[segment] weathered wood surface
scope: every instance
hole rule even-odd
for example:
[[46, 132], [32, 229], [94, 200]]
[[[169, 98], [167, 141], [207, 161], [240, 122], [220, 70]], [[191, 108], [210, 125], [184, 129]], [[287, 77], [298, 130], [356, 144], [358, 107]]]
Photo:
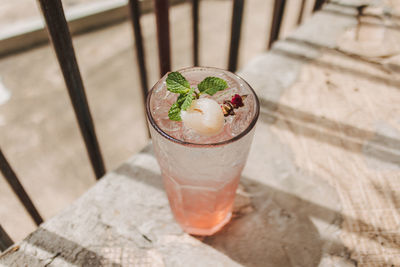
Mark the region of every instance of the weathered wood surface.
[[248, 163], [244, 171], [236, 201], [234, 218], [222, 231], [211, 237], [196, 238], [184, 233], [174, 221], [162, 185], [158, 167], [150, 146], [105, 177], [70, 207], [52, 219], [42, 224], [40, 228], [0, 257], [0, 265], [15, 266], [249, 266], [400, 266], [399, 231], [400, 126], [399, 55], [399, 9], [389, 5], [398, 2], [382, 1], [381, 6], [364, 8], [367, 15], [357, 17], [357, 8], [348, 4], [363, 1], [345, 1], [347, 5], [331, 4], [308, 21], [286, 40], [277, 42], [270, 52], [259, 56], [240, 73], [256, 89], [262, 104], [261, 114]]

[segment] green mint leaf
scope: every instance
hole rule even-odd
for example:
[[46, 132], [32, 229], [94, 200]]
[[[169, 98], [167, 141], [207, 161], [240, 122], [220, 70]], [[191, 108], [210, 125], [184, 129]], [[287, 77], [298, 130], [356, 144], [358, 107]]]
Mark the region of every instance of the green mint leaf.
[[178, 98], [177, 99], [176, 103], [178, 103], [178, 106], [181, 107], [186, 98], [187, 94], [180, 94]]
[[191, 88], [189, 92], [185, 95], [185, 99], [181, 106], [181, 109], [186, 111], [191, 105], [194, 98], [194, 95], [193, 95], [195, 88]]
[[224, 80], [220, 78], [216, 77], [206, 77], [202, 82], [198, 84], [198, 88], [201, 93], [206, 93], [212, 96], [213, 95], [219, 91], [221, 91], [227, 88], [228, 86], [227, 82]]
[[180, 113], [181, 111], [181, 107], [185, 101], [188, 94], [180, 94], [176, 101], [171, 107], [168, 113], [168, 116], [170, 120], [177, 121], [181, 121]]
[[174, 93], [184, 94], [188, 93], [190, 89], [190, 85], [188, 81], [178, 72], [172, 72], [168, 74], [166, 81], [167, 86], [167, 90], [168, 90]]
[[170, 120], [177, 121], [181, 121], [181, 115], [180, 117], [181, 109], [178, 103], [179, 102], [175, 102], [171, 107], [168, 113], [168, 116]]
[[166, 81], [167, 86], [167, 90], [179, 94], [179, 95], [175, 103], [171, 107], [168, 113], [169, 119], [175, 121], [181, 121], [181, 111], [189, 109], [192, 103], [195, 98], [199, 98], [200, 95], [204, 93], [212, 95], [229, 87], [226, 81], [220, 78], [216, 77], [209, 77], [205, 78], [202, 82], [198, 84], [198, 89], [200, 93], [197, 92], [195, 88], [190, 88], [189, 82], [178, 72], [172, 72], [168, 74]]

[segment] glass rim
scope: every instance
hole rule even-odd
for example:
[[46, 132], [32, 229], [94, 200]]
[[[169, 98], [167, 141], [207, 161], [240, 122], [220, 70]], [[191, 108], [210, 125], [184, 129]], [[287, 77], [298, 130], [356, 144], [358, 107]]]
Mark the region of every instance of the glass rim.
[[240, 139], [249, 133], [254, 127], [258, 119], [260, 111], [260, 107], [259, 100], [254, 90], [245, 80], [235, 73], [220, 68], [212, 67], [205, 67], [195, 66], [193, 67], [188, 67], [177, 70], [179, 72], [188, 70], [193, 69], [201, 69], [214, 70], [220, 72], [226, 72], [238, 79], [244, 82], [247, 87], [249, 88], [255, 99], [255, 106], [256, 108], [255, 113], [251, 121], [247, 127], [241, 132], [237, 135], [229, 139], [220, 142], [212, 143], [196, 143], [184, 141], [176, 138], [170, 135], [165, 132], [158, 126], [153, 117], [150, 110], [150, 103], [152, 94], [156, 86], [164, 76], [171, 72], [166, 73], [152, 88], [148, 93], [146, 101], [146, 112], [149, 122], [154, 129], [162, 136], [167, 139], [171, 141], [185, 146], [202, 147], [215, 147], [225, 145], [236, 141]]

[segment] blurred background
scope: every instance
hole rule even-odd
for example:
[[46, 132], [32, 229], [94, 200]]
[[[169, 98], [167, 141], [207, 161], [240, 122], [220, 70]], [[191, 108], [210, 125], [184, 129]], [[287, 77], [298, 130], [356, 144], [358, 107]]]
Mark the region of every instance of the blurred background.
[[[19, 0], [9, 1], [1, 0], [0, 8], [0, 146], [30, 196], [44, 218], [50, 218], [84, 193], [96, 182], [73, 111], [59, 66], [52, 48], [48, 43], [39, 9], [35, 0]], [[68, 20], [77, 19], [70, 27], [73, 34], [74, 47], [107, 170], [112, 170], [144, 147], [148, 142], [144, 116], [139, 74], [136, 62], [135, 44], [131, 24], [127, 19], [128, 9], [124, 0], [63, 0], [64, 9]], [[200, 5], [200, 65], [227, 68], [232, 14], [232, 0], [201, 0]], [[272, 18], [274, 0], [245, 0], [238, 69], [257, 55], [267, 50], [268, 39]], [[191, 5], [189, 0], [170, 1], [170, 13], [172, 69], [175, 70], [192, 65], [192, 40]], [[15, 241], [19, 241], [37, 227], [21, 205], [4, 178], [0, 175], [0, 223]], [[159, 78], [159, 69], [156, 26], [152, 0], [143, 0], [141, 4], [143, 13], [141, 18], [149, 83], [151, 87]], [[286, 4], [280, 38], [284, 36], [297, 27], [301, 0], [289, 0]], [[303, 20], [310, 16], [315, 0], [306, 0], [303, 11]], [[105, 19], [113, 8], [118, 11], [112, 13], [113, 19]], [[91, 17], [93, 11], [104, 15]], [[91, 26], [84, 26], [89, 21]]]

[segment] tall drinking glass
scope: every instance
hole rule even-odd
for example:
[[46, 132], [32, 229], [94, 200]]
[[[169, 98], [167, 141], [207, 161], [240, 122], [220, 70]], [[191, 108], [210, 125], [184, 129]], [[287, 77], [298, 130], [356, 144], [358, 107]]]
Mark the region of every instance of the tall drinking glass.
[[212, 235], [223, 227], [230, 219], [236, 191], [242, 171], [245, 165], [253, 137], [255, 126], [259, 113], [259, 102], [255, 93], [248, 83], [238, 76], [230, 72], [221, 69], [205, 67], [194, 67], [178, 70], [189, 82], [194, 87], [206, 77], [212, 76], [221, 78], [228, 82], [228, 88], [210, 97], [220, 103], [236, 94], [246, 95], [244, 107], [235, 110], [235, 116], [225, 117], [225, 124], [222, 132], [211, 137], [197, 135], [185, 127], [183, 123], [169, 120], [168, 115], [169, 108], [176, 100], [177, 95], [166, 90], [166, 75], [157, 82], [151, 90], [147, 99], [146, 111], [155, 154], [161, 169], [164, 186], [169, 200], [170, 206], [176, 220], [187, 233], [198, 235]]

